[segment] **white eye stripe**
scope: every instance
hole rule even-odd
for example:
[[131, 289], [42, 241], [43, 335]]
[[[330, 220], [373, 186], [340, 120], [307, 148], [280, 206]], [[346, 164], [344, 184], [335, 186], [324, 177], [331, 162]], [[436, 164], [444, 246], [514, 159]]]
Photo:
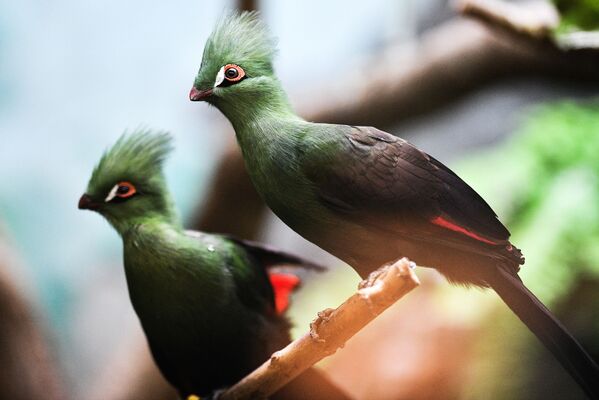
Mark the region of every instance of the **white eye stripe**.
[[215, 79], [214, 87], [216, 87], [220, 85], [224, 80], [225, 77], [224, 72], [224, 67], [225, 69], [224, 65], [219, 71], [216, 76], [216, 81]]
[[116, 184], [110, 191], [104, 201], [106, 202], [110, 202], [116, 195], [117, 191], [119, 187], [119, 184]]

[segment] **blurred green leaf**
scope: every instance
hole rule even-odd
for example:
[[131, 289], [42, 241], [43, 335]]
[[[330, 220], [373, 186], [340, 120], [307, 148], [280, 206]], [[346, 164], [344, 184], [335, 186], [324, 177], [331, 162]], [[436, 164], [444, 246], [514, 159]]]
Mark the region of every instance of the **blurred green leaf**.
[[560, 12], [561, 20], [558, 31], [584, 30], [594, 30], [599, 28], [599, 0], [552, 0]]
[[[489, 199], [503, 221], [508, 223], [515, 244], [523, 249], [526, 259], [521, 274], [527, 285], [565, 323], [590, 351], [599, 348], [594, 311], [597, 300], [591, 302], [585, 293], [595, 293], [599, 288], [599, 102], [595, 100], [587, 103], [564, 102], [542, 106], [532, 111], [520, 130], [505, 145], [465, 161], [459, 171], [484, 197]], [[479, 326], [483, 327], [468, 381], [462, 397], [498, 399], [585, 398], [583, 394], [549, 354], [506, 307], [499, 307], [488, 315]]]

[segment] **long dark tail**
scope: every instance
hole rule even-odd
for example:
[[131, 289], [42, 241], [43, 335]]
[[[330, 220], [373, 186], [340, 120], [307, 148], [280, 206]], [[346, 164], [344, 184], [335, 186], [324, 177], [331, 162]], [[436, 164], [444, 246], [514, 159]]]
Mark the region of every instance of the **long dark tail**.
[[509, 307], [551, 352], [591, 399], [599, 399], [599, 367], [596, 363], [569, 332], [532, 292], [525, 287], [518, 277], [501, 268], [497, 268], [495, 273], [487, 279], [489, 284]]

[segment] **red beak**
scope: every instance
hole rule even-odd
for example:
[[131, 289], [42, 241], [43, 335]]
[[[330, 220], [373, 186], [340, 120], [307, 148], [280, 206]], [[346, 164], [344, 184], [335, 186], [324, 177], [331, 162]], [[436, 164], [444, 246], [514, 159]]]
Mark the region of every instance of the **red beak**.
[[192, 101], [201, 101], [212, 95], [213, 91], [212, 89], [203, 90], [199, 90], [194, 87], [193, 86], [189, 94], [189, 99]]

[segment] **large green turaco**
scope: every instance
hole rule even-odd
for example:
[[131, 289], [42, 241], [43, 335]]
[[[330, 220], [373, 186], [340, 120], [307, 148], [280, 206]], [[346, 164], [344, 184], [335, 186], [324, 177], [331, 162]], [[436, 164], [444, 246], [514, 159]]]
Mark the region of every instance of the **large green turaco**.
[[217, 24], [206, 44], [201, 65], [190, 93], [191, 101], [205, 101], [219, 109], [232, 123], [250, 176], [257, 190], [277, 216], [298, 233], [348, 263], [363, 277], [382, 264], [407, 256], [420, 265], [434, 267], [454, 283], [492, 288], [556, 357], [590, 397], [599, 398], [599, 367], [545, 306], [525, 287], [517, 274], [524, 261], [521, 253], [509, 240], [509, 233], [486, 202], [469, 186], [446, 166], [404, 140], [375, 128], [306, 122], [295, 114], [273, 69], [274, 41], [267, 28], [254, 13], [230, 14]]
[[[139, 131], [122, 137], [104, 154], [94, 170], [85, 193], [79, 201], [79, 208], [97, 211], [117, 230], [123, 241], [125, 270], [131, 301], [140, 320], [156, 363], [168, 381], [177, 388], [181, 396], [203, 395], [234, 383], [265, 361], [274, 352], [289, 343], [289, 323], [282, 314], [287, 306], [288, 294], [299, 284], [299, 277], [288, 269], [294, 267], [321, 270], [318, 266], [294, 256], [262, 245], [225, 236], [185, 231], [177, 216], [163, 176], [162, 165], [172, 146], [169, 134]], [[310, 391], [317, 387], [332, 398], [341, 399], [346, 397], [315, 371], [311, 370], [295, 381], [295, 392]], [[284, 271], [268, 269], [283, 265], [289, 266]]]

